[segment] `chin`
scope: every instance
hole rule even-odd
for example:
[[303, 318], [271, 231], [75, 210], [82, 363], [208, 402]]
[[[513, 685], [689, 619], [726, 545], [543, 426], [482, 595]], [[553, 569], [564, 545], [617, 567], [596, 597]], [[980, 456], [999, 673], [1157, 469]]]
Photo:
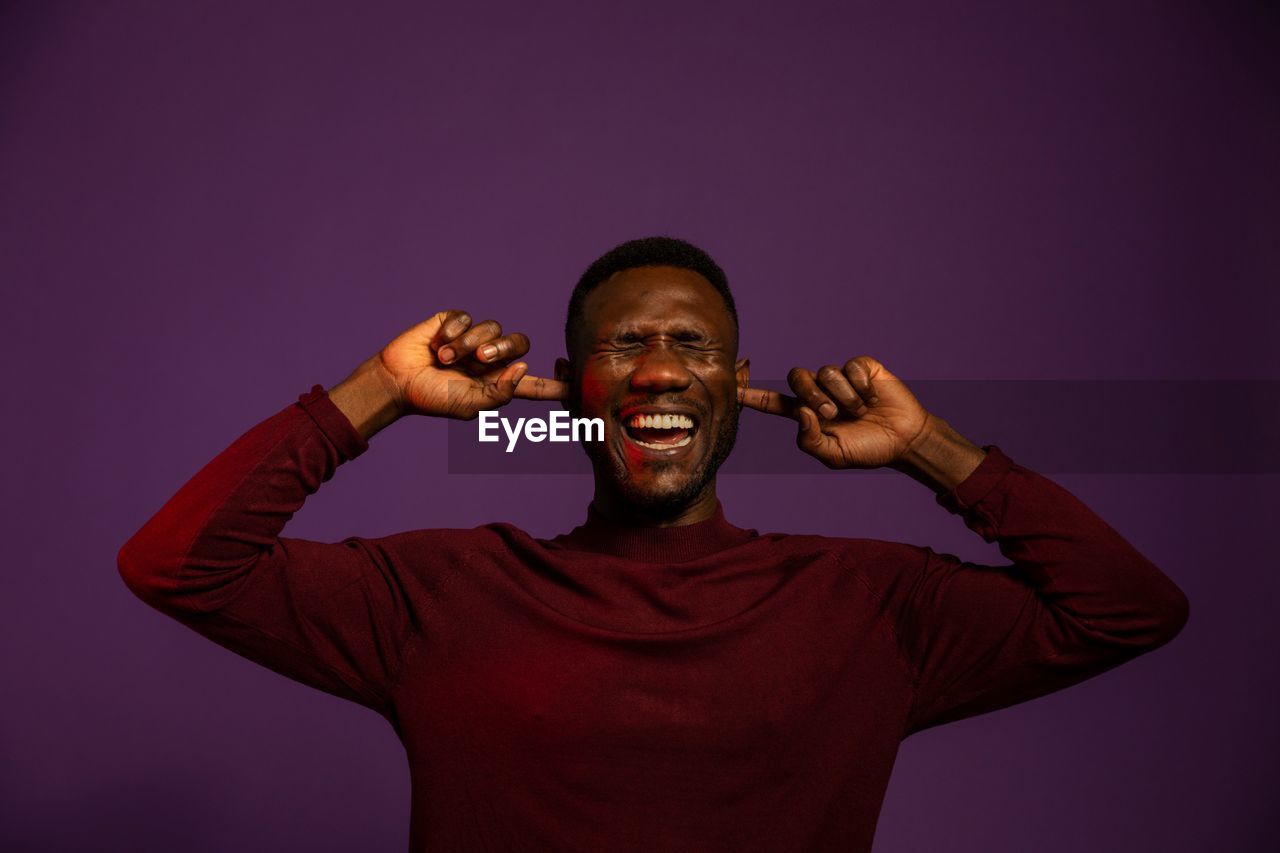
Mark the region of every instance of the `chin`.
[[650, 471], [643, 473], [642, 478], [637, 479], [621, 459], [613, 459], [610, 466], [611, 474], [609, 487], [618, 500], [632, 507], [640, 514], [656, 516], [675, 513], [686, 508], [702, 496], [711, 478], [704, 472], [666, 472], [666, 475]]

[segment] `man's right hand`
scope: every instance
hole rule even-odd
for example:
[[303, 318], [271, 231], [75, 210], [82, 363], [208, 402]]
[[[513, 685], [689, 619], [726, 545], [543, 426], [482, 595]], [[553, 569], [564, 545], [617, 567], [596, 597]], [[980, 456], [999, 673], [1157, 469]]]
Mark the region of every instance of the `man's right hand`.
[[440, 312], [400, 334], [379, 353], [378, 360], [394, 387], [400, 414], [425, 414], [467, 420], [477, 417], [478, 412], [502, 406], [515, 397], [539, 400], [564, 400], [566, 389], [563, 382], [526, 375], [528, 366], [519, 360], [529, 351], [529, 338], [518, 332], [504, 335], [499, 322], [489, 320], [473, 325], [469, 314], [459, 309]]

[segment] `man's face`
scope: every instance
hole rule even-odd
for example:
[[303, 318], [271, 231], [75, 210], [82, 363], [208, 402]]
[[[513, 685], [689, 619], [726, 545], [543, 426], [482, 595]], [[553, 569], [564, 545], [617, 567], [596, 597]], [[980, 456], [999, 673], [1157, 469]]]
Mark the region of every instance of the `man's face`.
[[738, 422], [737, 383], [746, 381], [746, 363], [735, 363], [737, 341], [734, 325], [722, 297], [704, 277], [692, 271], [668, 266], [645, 266], [618, 272], [587, 295], [569, 364], [560, 366], [570, 379], [574, 416], [601, 418], [605, 424], [605, 441], [584, 444], [595, 470], [597, 490], [606, 489], [614, 500], [651, 514], [680, 511], [712, 489], [715, 472], [733, 447]]

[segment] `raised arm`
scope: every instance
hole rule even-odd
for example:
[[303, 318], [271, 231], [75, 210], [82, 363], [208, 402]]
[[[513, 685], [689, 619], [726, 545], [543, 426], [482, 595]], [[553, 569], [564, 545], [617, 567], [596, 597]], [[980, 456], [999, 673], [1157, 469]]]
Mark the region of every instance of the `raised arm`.
[[118, 552], [118, 568], [127, 586], [144, 601], [218, 643], [291, 678], [386, 713], [404, 647], [416, 624], [414, 585], [423, 582], [398, 563], [384, 540], [347, 539], [334, 545], [280, 536], [288, 521], [341, 464], [368, 450], [368, 438], [404, 414], [426, 414], [466, 418], [520, 396], [545, 396], [557, 392], [555, 385], [525, 377], [521, 358], [529, 347], [524, 335], [503, 335], [496, 323], [472, 325], [464, 312], [442, 312], [406, 331], [327, 393], [319, 384], [290, 405], [243, 434], [184, 485]]
[[997, 543], [1009, 566], [977, 565], [931, 549], [903, 546], [904, 561], [868, 579], [898, 637], [916, 691], [904, 733], [1000, 708], [1074, 684], [1170, 641], [1188, 620], [1188, 601], [1178, 586], [1077, 498], [1042, 475], [1016, 464], [997, 447], [980, 448], [923, 408], [902, 382], [873, 358], [862, 356], [841, 368], [793, 369], [789, 381], [796, 396], [744, 389], [738, 393], [744, 405], [798, 420], [798, 446], [832, 468], [891, 466], [933, 489], [937, 501], [987, 541]]
[[939, 492], [936, 501], [990, 543], [996, 543], [1009, 565], [979, 565], [928, 548], [914, 549], [915, 563], [896, 574], [880, 579], [884, 601], [914, 673], [916, 689], [906, 733], [1012, 705], [1072, 685], [1166, 644], [1181, 630], [1188, 617], [1188, 601], [1179, 587], [1085, 504], [1056, 483], [1008, 458], [998, 447], [989, 446], [982, 464], [955, 488]]

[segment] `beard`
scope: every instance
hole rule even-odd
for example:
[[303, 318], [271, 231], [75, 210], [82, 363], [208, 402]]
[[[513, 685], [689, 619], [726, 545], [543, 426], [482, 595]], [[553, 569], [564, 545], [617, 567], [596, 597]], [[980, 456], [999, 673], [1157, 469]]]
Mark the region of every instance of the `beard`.
[[[606, 462], [613, 470], [613, 483], [618, 497], [641, 514], [653, 517], [673, 516], [685, 509], [701, 496], [733, 449], [738, 431], [740, 407], [734, 406], [729, 414], [722, 420], [713, 438], [709, 451], [683, 480], [668, 488], [645, 488], [636, 483], [624, 462], [605, 450]], [[650, 464], [651, 472], [659, 475], [666, 469], [678, 470], [682, 463], [658, 461]]]

